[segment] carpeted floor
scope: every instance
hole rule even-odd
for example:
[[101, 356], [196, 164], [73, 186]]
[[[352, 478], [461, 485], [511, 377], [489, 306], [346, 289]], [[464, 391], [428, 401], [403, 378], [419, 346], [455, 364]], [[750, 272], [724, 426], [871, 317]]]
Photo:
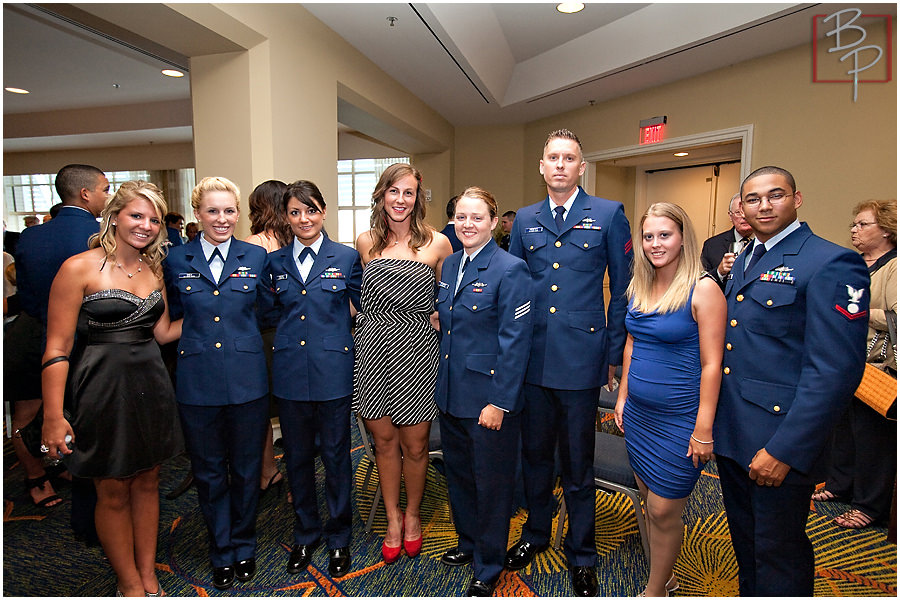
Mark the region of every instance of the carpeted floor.
[[[444, 477], [430, 466], [422, 514], [426, 533], [422, 553], [413, 560], [403, 556], [391, 566], [382, 563], [380, 550], [385, 521], [383, 510], [379, 508], [372, 535], [364, 533], [364, 521], [373, 500], [375, 475], [366, 490], [362, 486], [368, 464], [354, 426], [353, 461], [356, 474], [352, 573], [337, 581], [328, 576], [326, 549], [317, 549], [309, 571], [293, 576], [284, 571], [291, 538], [292, 514], [286, 502], [286, 488], [266, 494], [260, 502], [258, 521], [259, 544], [257, 577], [222, 594], [211, 585], [207, 559], [206, 534], [193, 488], [172, 502], [162, 498], [158, 555], [159, 579], [169, 596], [229, 596], [463, 596], [472, 574], [471, 566], [452, 569], [441, 564], [438, 557], [457, 542], [449, 516]], [[74, 539], [69, 526], [69, 502], [45, 511], [34, 507], [23, 490], [22, 475], [7, 439], [4, 448], [3, 596], [112, 596], [115, 592], [115, 578], [99, 547], [89, 548]], [[851, 531], [837, 527], [831, 520], [848, 506], [838, 503], [815, 503], [807, 526], [817, 552], [816, 596], [896, 596], [897, 546], [885, 542], [886, 529], [879, 528]], [[737, 594], [737, 573], [713, 462], [709, 464], [685, 508], [685, 543], [675, 571], [682, 585], [677, 596], [733, 596]], [[598, 492], [596, 505], [599, 588], [601, 596], [634, 596], [642, 590], [648, 571], [630, 502], [623, 495]], [[572, 591], [562, 552], [550, 549], [520, 573], [504, 573], [496, 593], [505, 596], [570, 596]], [[162, 467], [161, 495], [175, 488], [188, 469], [187, 459], [179, 456]], [[526, 514], [521, 510], [511, 521], [510, 540], [517, 540]], [[64, 487], [59, 493], [68, 500], [69, 490]], [[322, 498], [321, 464], [318, 496]]]

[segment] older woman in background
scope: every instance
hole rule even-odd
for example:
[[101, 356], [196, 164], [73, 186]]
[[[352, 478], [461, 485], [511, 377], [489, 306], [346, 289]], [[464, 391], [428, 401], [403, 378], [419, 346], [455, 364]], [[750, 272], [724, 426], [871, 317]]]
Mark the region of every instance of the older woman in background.
[[[859, 529], [886, 522], [889, 517], [896, 470], [896, 421], [888, 420], [857, 398], [853, 396], [846, 416], [835, 429], [832, 439], [829, 475], [824, 488], [814, 493], [811, 499], [822, 502], [837, 501], [850, 503], [851, 508], [833, 520], [841, 527]], [[860, 252], [868, 267], [871, 278], [867, 362], [897, 378], [896, 359], [889, 329], [889, 320], [893, 320], [894, 335], [896, 335], [897, 285], [896, 263], [897, 209], [896, 200], [873, 200], [862, 202], [856, 206], [850, 229], [852, 245]]]

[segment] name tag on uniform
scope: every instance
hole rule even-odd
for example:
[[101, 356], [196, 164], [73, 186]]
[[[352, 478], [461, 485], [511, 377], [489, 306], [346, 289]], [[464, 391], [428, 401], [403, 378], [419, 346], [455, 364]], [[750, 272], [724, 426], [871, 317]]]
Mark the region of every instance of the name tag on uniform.
[[201, 277], [200, 273], [194, 272], [190, 272], [192, 273], [179, 273], [178, 276], [179, 279], [188, 279], [199, 278]]
[[438, 281], [438, 286], [444, 289], [448, 289], [450, 288], [449, 284], [448, 284], [443, 281]]
[[536, 226], [538, 227], [534, 227], [526, 228], [525, 232], [528, 233], [534, 233], [541, 232], [545, 229], [541, 226]]
[[289, 277], [288, 276], [287, 274], [283, 274], [279, 275], [276, 275], [274, 279], [276, 281], [285, 280]]

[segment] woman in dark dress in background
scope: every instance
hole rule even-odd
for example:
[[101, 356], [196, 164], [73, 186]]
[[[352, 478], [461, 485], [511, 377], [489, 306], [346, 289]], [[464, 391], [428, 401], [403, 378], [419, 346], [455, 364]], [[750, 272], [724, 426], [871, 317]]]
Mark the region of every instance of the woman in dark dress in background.
[[[101, 233], [90, 240], [91, 249], [65, 261], [51, 287], [48, 317], [48, 335], [42, 375], [44, 410], [43, 440], [50, 459], [65, 455], [68, 468], [76, 477], [93, 478], [97, 490], [96, 529], [107, 558], [116, 574], [118, 595], [133, 596], [160, 595], [162, 591], [155, 573], [159, 504], [158, 485], [160, 464], [183, 450], [172, 385], [157, 345], [179, 338], [182, 321], [169, 322], [161, 264], [165, 254], [166, 236], [160, 224], [167, 209], [161, 193], [153, 184], [137, 181], [123, 183], [102, 214]], [[74, 420], [71, 424], [62, 416], [67, 377], [71, 369]], [[77, 329], [81, 351], [68, 362]], [[68, 435], [73, 448], [66, 448]]]

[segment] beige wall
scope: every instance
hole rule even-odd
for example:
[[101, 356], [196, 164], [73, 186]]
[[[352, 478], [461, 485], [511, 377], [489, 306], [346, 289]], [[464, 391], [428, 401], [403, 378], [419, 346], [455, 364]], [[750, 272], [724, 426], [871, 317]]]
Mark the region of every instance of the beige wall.
[[55, 174], [65, 165], [75, 163], [94, 165], [105, 171], [152, 170], [172, 170], [193, 167], [194, 155], [193, 144], [159, 144], [131, 147], [74, 149], [57, 151], [4, 153], [4, 175], [31, 174]]
[[[501, 126], [457, 127], [455, 139], [455, 155], [452, 196], [461, 193], [467, 186], [479, 186], [491, 192], [498, 202], [500, 215], [508, 210], [516, 210], [525, 205], [537, 201], [541, 194], [546, 194], [546, 189], [530, 190], [526, 192], [523, 186], [523, 153], [524, 127], [520, 125], [499, 125]], [[530, 169], [537, 173], [538, 155]]]
[[538, 156], [548, 131], [567, 126], [579, 136], [587, 153], [634, 145], [637, 141], [639, 120], [659, 115], [668, 115], [666, 137], [673, 138], [748, 124], [754, 125], [751, 168], [773, 164], [792, 171], [805, 201], [798, 214], [819, 235], [849, 247], [847, 227], [854, 203], [865, 198], [895, 198], [897, 185], [896, 48], [893, 57], [894, 72], [890, 83], [861, 84], [857, 103], [853, 103], [851, 85], [811, 83], [811, 45], [802, 46], [579, 110], [530, 123], [525, 128], [525, 160], [526, 178], [534, 156]]

